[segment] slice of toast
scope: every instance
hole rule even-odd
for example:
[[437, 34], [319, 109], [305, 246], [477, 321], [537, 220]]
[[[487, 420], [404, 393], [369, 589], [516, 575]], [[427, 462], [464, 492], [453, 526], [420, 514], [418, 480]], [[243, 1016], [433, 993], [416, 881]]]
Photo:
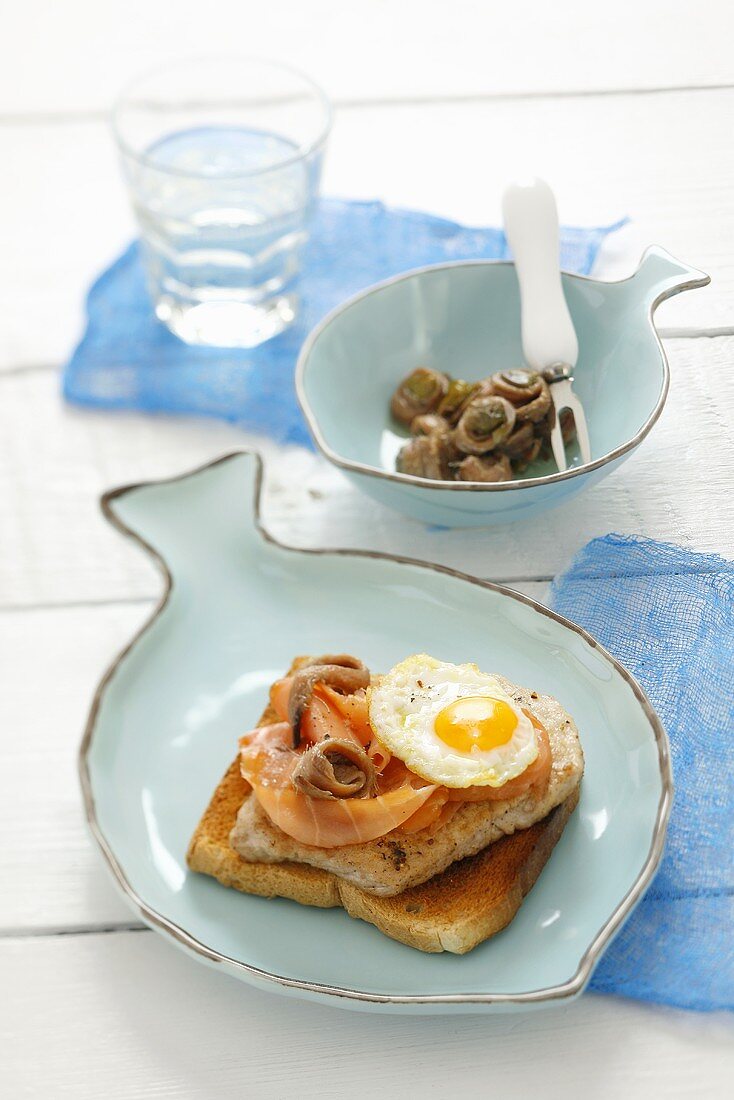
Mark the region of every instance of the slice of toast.
[[[429, 880], [392, 896], [380, 897], [359, 888], [327, 870], [296, 862], [247, 862], [234, 851], [228, 838], [250, 789], [241, 775], [237, 759], [224, 775], [192, 837], [187, 856], [190, 869], [213, 876], [223, 885], [260, 896], [289, 898], [303, 904], [322, 907], [342, 906], [349, 914], [373, 924], [389, 937], [426, 952], [448, 951], [462, 955], [509, 924], [543, 868], [578, 801], [579, 785], [542, 820], [488, 845], [479, 853], [454, 863]], [[261, 724], [275, 719], [269, 707], [261, 718]]]

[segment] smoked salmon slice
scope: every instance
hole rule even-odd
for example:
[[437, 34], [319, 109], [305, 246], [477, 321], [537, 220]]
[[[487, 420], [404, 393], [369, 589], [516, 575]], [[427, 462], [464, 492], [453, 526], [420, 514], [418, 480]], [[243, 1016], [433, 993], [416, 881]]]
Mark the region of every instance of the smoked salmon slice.
[[[240, 768], [259, 803], [270, 819], [286, 833], [302, 843], [320, 847], [335, 847], [366, 842], [377, 838], [399, 827], [419, 810], [437, 789], [436, 785], [428, 783], [415, 776], [399, 761], [395, 761], [375, 797], [328, 800], [308, 797], [291, 786], [291, 776], [306, 747], [294, 750], [291, 745], [291, 728], [287, 722], [277, 722], [255, 730], [241, 738]], [[348, 726], [337, 712], [316, 693], [303, 718], [302, 731], [307, 741], [317, 742], [325, 736], [344, 737]]]
[[252, 785], [255, 796], [270, 819], [287, 834], [304, 844], [325, 848], [338, 847], [362, 843], [376, 839], [399, 827], [414, 815], [437, 789], [431, 784], [415, 789], [408, 783], [396, 789], [375, 797], [362, 799], [356, 798], [327, 801], [318, 800], [302, 795], [293, 788]]
[[317, 684], [313, 694], [327, 702], [330, 707], [340, 715], [368, 753], [378, 773], [383, 772], [391, 758], [391, 753], [377, 738], [369, 722], [366, 692], [361, 689], [349, 695], [340, 694], [328, 685]]

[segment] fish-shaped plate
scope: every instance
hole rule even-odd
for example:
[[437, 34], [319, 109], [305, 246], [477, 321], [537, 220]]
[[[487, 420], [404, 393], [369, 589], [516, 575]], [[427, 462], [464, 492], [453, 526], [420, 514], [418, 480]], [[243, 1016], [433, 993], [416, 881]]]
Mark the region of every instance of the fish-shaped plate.
[[[356, 1009], [445, 1013], [520, 1009], [557, 1003], [581, 993], [604, 949], [651, 881], [662, 851], [671, 795], [668, 743], [661, 725], [637, 682], [584, 631], [519, 593], [442, 568], [371, 552], [295, 549], [276, 543], [260, 525], [261, 462], [255, 453], [237, 452], [182, 477], [114, 490], [101, 501], [106, 516], [157, 560], [165, 579], [165, 592], [152, 618], [111, 667], [97, 689], [80, 753], [81, 785], [91, 829], [117, 882], [141, 919], [198, 959], [258, 986]], [[580, 803], [542, 874], [509, 927], [465, 956], [424, 954], [387, 938], [339, 909], [313, 909], [285, 900], [246, 896], [187, 870], [185, 852], [195, 825], [236, 750], [238, 736], [257, 722], [270, 686], [297, 653], [353, 651], [378, 671], [419, 650], [451, 662], [471, 662], [557, 698], [578, 722], [587, 762]]]

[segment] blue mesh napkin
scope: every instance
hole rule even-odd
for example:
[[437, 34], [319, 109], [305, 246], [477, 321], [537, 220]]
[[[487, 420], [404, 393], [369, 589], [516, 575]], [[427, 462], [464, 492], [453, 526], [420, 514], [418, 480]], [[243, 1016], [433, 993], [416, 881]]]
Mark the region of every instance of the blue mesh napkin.
[[[310, 329], [335, 305], [374, 282], [416, 266], [450, 260], [477, 258], [507, 258], [507, 245], [501, 230], [467, 228], [426, 214], [386, 208], [382, 203], [323, 200], [316, 217], [300, 284], [302, 303], [298, 321], [286, 332], [252, 351], [190, 347], [171, 334], [153, 315], [146, 289], [137, 244], [133, 244], [93, 285], [88, 296], [86, 333], [63, 374], [63, 393], [68, 400], [84, 406], [204, 415], [222, 418], [280, 441], [310, 445], [308, 433], [298, 408], [293, 385], [293, 371], [299, 348]], [[621, 223], [604, 228], [563, 228], [561, 235], [561, 265], [574, 272], [589, 272], [603, 238]]]
[[551, 606], [591, 632], [641, 683], [663, 721], [671, 742], [675, 796], [665, 855], [652, 886], [601, 961], [592, 981], [592, 989], [699, 1010], [734, 1008], [734, 614], [734, 565], [714, 556], [705, 556], [645, 539], [609, 535], [588, 544], [551, 588]]

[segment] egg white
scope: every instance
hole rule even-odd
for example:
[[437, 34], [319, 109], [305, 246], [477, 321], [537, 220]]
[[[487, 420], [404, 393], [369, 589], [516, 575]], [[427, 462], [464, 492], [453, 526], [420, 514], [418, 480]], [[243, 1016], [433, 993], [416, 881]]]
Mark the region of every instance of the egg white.
[[[537, 758], [538, 750], [534, 727], [529, 719], [500, 686], [494, 677], [484, 673], [474, 664], [456, 665], [440, 661], [426, 654], [418, 654], [405, 659], [383, 676], [368, 691], [369, 722], [381, 742], [412, 771], [427, 780], [453, 788], [463, 788], [475, 785], [498, 787], [521, 774]], [[467, 753], [451, 748], [437, 736], [434, 730], [435, 718], [444, 707], [466, 696], [484, 696], [502, 700], [510, 706], [519, 721], [508, 743], [484, 752], [475, 746]]]

